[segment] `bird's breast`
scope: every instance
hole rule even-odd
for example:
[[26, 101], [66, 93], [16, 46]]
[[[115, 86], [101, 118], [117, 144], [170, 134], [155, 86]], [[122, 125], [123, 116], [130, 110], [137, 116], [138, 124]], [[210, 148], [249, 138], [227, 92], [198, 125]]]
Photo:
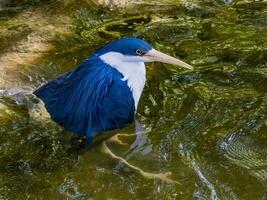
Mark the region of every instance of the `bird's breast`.
[[130, 69], [125, 71], [119, 71], [123, 74], [124, 78], [122, 80], [127, 82], [127, 84], [129, 87], [131, 89], [135, 104], [135, 108], [137, 111], [138, 104], [144, 87], [146, 79], [146, 72], [144, 63], [134, 63], [134, 65], [128, 65]]
[[142, 62], [130, 62], [122, 61], [122, 59], [120, 59], [120, 54], [111, 52], [100, 56], [101, 60], [117, 70], [123, 75], [123, 77], [122, 81], [126, 81], [125, 82], [131, 90], [135, 104], [135, 110], [137, 110], [138, 104], [145, 84], [146, 78], [146, 73], [145, 64]]

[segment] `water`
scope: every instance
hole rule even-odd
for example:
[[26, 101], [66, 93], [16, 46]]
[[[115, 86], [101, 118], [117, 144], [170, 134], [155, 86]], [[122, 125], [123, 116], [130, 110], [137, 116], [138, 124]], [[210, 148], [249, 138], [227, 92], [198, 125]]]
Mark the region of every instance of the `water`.
[[[121, 7], [107, 7], [88, 1], [32, 1], [14, 2], [7, 5], [3, 3], [0, 13], [0, 124], [0, 199], [243, 199], [267, 199], [267, 147], [266, 143], [267, 119], [267, 4], [263, 1], [157, 1], [139, 1], [135, 3], [123, 2]], [[136, 36], [146, 38], [155, 48], [174, 56], [178, 56], [195, 67], [195, 71], [184, 71], [175, 67], [158, 63], [149, 64], [147, 68], [147, 82], [137, 114], [138, 119], [147, 132], [137, 138], [133, 136], [119, 138], [128, 145], [107, 144], [113, 152], [146, 171], [157, 173], [172, 172], [170, 178], [180, 183], [175, 184], [157, 180], [146, 179], [133, 170], [102, 152], [99, 145], [88, 151], [72, 139], [71, 134], [63, 130], [48, 118], [38, 113], [38, 100], [30, 93], [39, 85], [71, 69], [98, 48], [110, 41], [123, 36]], [[133, 123], [121, 130], [121, 134], [130, 134], [135, 132]]]

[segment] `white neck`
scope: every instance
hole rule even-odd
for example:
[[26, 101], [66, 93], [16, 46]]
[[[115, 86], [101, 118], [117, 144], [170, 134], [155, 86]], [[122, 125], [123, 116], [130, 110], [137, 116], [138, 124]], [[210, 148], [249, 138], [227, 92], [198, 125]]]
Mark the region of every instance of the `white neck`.
[[100, 59], [104, 62], [108, 64], [116, 69], [122, 74], [124, 78], [123, 77], [122, 81], [127, 81], [127, 86], [131, 89], [135, 104], [135, 109], [137, 110], [139, 100], [146, 81], [146, 71], [144, 62], [141, 60], [136, 56], [125, 56], [119, 53], [115, 52], [110, 52], [100, 56]]

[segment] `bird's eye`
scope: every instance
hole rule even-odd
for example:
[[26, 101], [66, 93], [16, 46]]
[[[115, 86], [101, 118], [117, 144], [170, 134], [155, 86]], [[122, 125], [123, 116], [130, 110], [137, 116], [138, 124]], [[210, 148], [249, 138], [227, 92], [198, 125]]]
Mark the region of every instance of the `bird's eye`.
[[145, 54], [144, 51], [143, 51], [139, 49], [137, 49], [136, 52], [136, 54], [141, 56]]

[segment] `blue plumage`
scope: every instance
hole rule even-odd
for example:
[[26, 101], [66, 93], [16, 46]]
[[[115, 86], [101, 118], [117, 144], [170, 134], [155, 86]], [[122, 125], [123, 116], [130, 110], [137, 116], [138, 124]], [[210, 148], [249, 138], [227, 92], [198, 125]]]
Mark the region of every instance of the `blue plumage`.
[[135, 112], [134, 103], [130, 89], [125, 82], [121, 80], [123, 77], [117, 70], [109, 66], [101, 61], [98, 56], [93, 56], [86, 60], [76, 69], [63, 75], [57, 79], [49, 82], [34, 92], [34, 94], [43, 100], [47, 110], [51, 114], [52, 119], [68, 130], [85, 136], [89, 141], [94, 137], [96, 133], [115, 129], [122, 128], [125, 124], [133, 121]]
[[152, 49], [151, 45], [149, 44], [144, 40], [136, 38], [124, 38], [119, 40], [118, 40], [111, 43], [103, 47], [96, 52], [96, 55], [101, 55], [108, 52], [112, 51], [115, 52], [122, 53], [123, 55], [134, 56], [136, 55], [136, 50], [139, 49], [145, 52], [147, 52]]
[[53, 120], [68, 130], [75, 132], [86, 137], [91, 142], [96, 133], [122, 128], [125, 124], [133, 121], [135, 113], [135, 105], [132, 88], [127, 85], [127, 80], [123, 80], [125, 77], [121, 72], [101, 59], [101, 55], [111, 52], [115, 52], [121, 55], [132, 56], [141, 56], [136, 54], [137, 49], [143, 52], [147, 52], [153, 48], [143, 40], [135, 38], [124, 38], [111, 43], [100, 49], [92, 56], [87, 59], [79, 66], [75, 69], [63, 75], [56, 79], [49, 82], [42, 86], [33, 93], [43, 101]]

